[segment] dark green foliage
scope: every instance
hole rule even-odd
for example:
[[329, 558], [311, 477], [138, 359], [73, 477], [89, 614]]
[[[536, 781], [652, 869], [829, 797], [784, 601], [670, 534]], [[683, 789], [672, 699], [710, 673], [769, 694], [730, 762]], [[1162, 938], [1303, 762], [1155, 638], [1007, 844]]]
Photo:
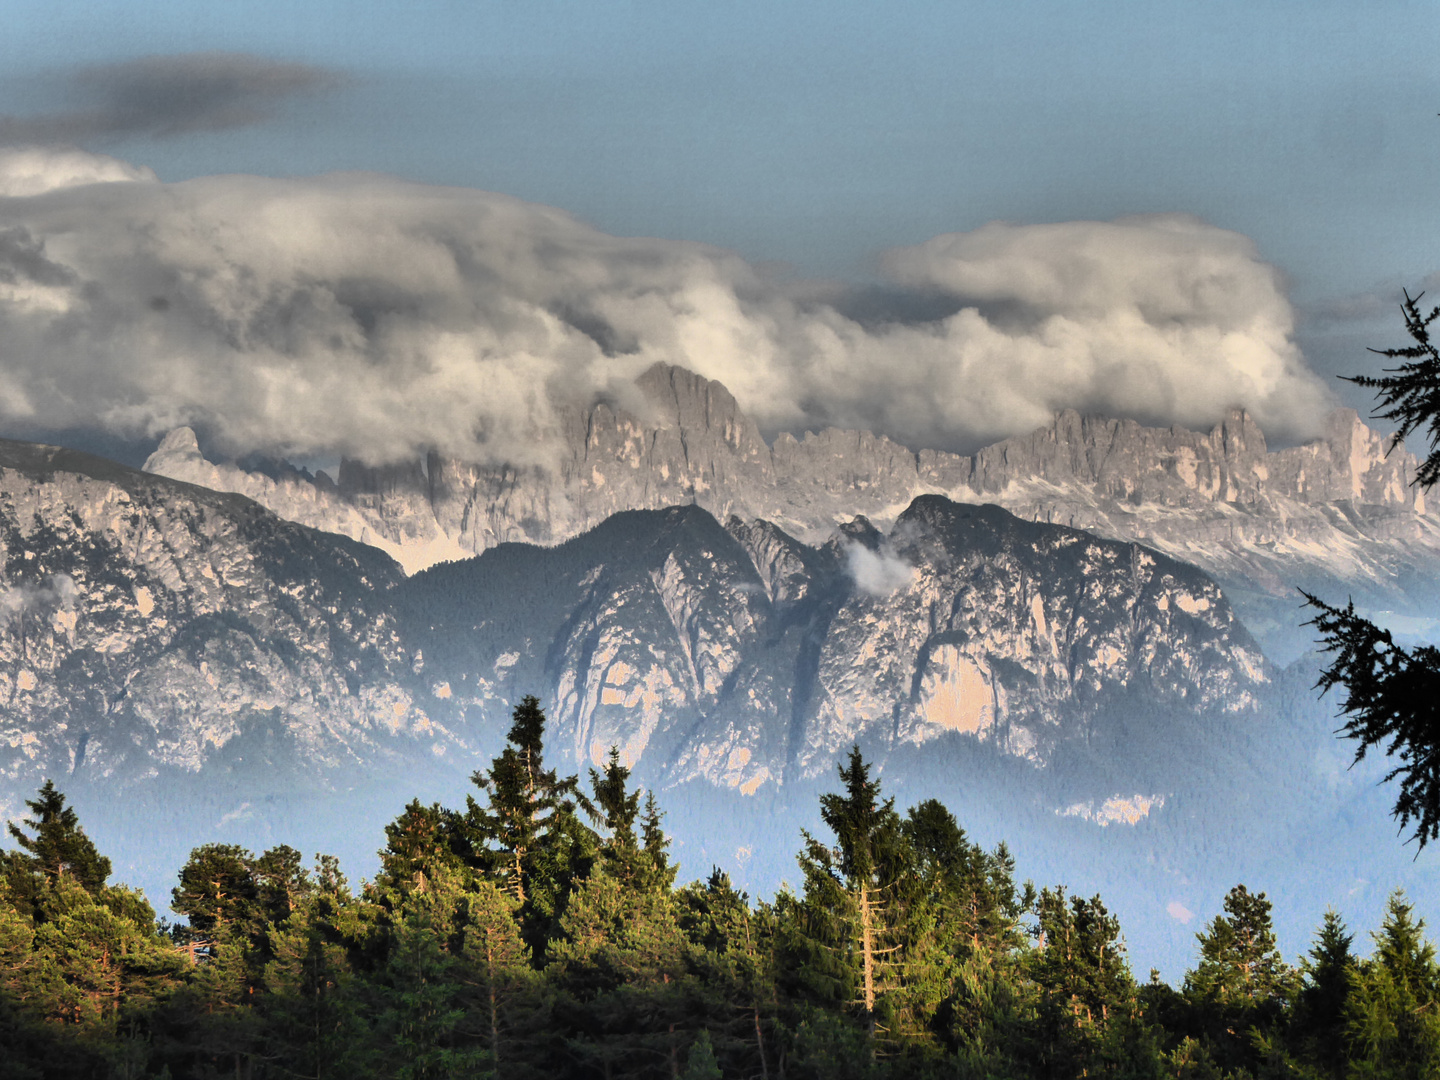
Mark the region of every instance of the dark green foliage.
[[1343, 1077], [1345, 1069], [1346, 1027], [1345, 1004], [1355, 972], [1355, 960], [1349, 949], [1353, 940], [1336, 911], [1328, 910], [1313, 946], [1301, 965], [1301, 983], [1291, 1021], [1291, 1040], [1299, 1055], [1312, 1062], [1322, 1075], [1338, 1078]]
[[1434, 947], [1423, 937], [1424, 922], [1413, 918], [1413, 907], [1399, 892], [1391, 897], [1381, 930], [1373, 936], [1376, 952], [1353, 969], [1345, 1005], [1346, 1031], [1351, 1059], [1360, 1075], [1408, 1080], [1440, 1075], [1440, 973], [1436, 967]]
[[413, 799], [397, 819], [385, 827], [386, 845], [380, 852], [381, 868], [376, 881], [378, 887], [407, 893], [411, 890], [424, 890], [428, 881], [447, 871], [459, 869], [463, 862], [461, 852], [464, 844], [459, 815], [437, 804], [426, 807]]
[[[182, 868], [172, 902], [190, 921], [163, 934], [143, 896], [94, 876], [104, 864], [51, 784], [41, 791], [21, 847], [5, 854], [0, 907], [0, 1080], [245, 1077], [249, 1080], [489, 1077], [507, 1080], [638, 1078], [960, 1080], [1393, 1077], [1408, 1080], [1440, 1074], [1440, 968], [1409, 901], [1393, 897], [1369, 958], [1356, 958], [1339, 916], [1328, 914], [1298, 977], [1279, 959], [1265, 896], [1237, 886], [1198, 939], [1198, 960], [1181, 993], [1153, 977], [1141, 988], [1131, 978], [1118, 922], [1100, 899], [1016, 887], [1014, 861], [1003, 846], [987, 853], [972, 843], [946, 807], [930, 799], [899, 815], [856, 749], [820, 809], [835, 845], [804, 836], [805, 891], [754, 904], [721, 871], [676, 890], [656, 797], [633, 791], [618, 755], [592, 774], [593, 802], [540, 766], [544, 717], [532, 700], [518, 714], [510, 745], [481, 787], [518, 807], [529, 776], [545, 805], [528, 818], [473, 803], [465, 814], [413, 801], [387, 829], [380, 876], [356, 894], [329, 856], [306, 868], [296, 850], [280, 844], [257, 856], [238, 845], [202, 844]], [[603, 826], [603, 838], [578, 822], [582, 806]], [[525, 847], [517, 867], [501, 836]], [[527, 752], [535, 770], [506, 774]]]
[[[1340, 610], [1303, 591], [1307, 604], [1319, 612], [1310, 623], [1320, 632], [1323, 650], [1333, 654], [1318, 683], [1322, 693], [1339, 684], [1347, 690], [1340, 712], [1346, 719], [1340, 734], [1357, 741], [1356, 760], [1362, 759], [1370, 747], [1378, 747], [1397, 762], [1385, 779], [1401, 781], [1393, 813], [1422, 848], [1440, 835], [1440, 685], [1440, 650], [1426, 644], [1409, 651], [1396, 646], [1390, 633], [1356, 614], [1352, 601]], [[1440, 307], [1423, 313], [1418, 305], [1423, 293], [1412, 298], [1407, 291], [1402, 308], [1411, 346], [1379, 351], [1381, 355], [1405, 362], [1382, 377], [1356, 376], [1348, 381], [1378, 391], [1378, 417], [1400, 424], [1391, 441], [1391, 449], [1402, 445], [1408, 435], [1424, 427], [1431, 449], [1412, 482], [1427, 490], [1440, 480], [1440, 356], [1428, 330], [1440, 315]]]
[[560, 778], [555, 770], [544, 768], [543, 736], [546, 720], [537, 698], [527, 695], [514, 710], [506, 747], [493, 762], [489, 773], [475, 772], [472, 780], [488, 796], [484, 806], [470, 796], [464, 818], [456, 818], [455, 832], [462, 837], [469, 864], [521, 904], [520, 918], [528, 942], [537, 955], [543, 954], [545, 941], [551, 936], [573, 884], [587, 875], [597, 850], [598, 837], [577, 818], [577, 806], [592, 809], [579, 792], [576, 776]]
[[1035, 905], [1037, 946], [1029, 970], [1038, 990], [1036, 1036], [1032, 1050], [1036, 1075], [1055, 1078], [1102, 1072], [1107, 1060], [1123, 1055], [1127, 1024], [1137, 1018], [1137, 992], [1125, 961], [1118, 920], [1109, 914], [1098, 896], [1088, 900], [1076, 896], [1067, 901], [1063, 888], [1042, 890]]
[[1323, 692], [1337, 685], [1344, 687], [1342, 735], [1356, 741], [1355, 761], [1362, 760], [1372, 746], [1380, 749], [1396, 762], [1384, 779], [1400, 781], [1393, 813], [1422, 848], [1440, 834], [1440, 679], [1440, 650], [1426, 644], [1409, 651], [1396, 645], [1390, 633], [1356, 614], [1352, 602], [1343, 609], [1335, 608], [1306, 593], [1306, 601], [1320, 612], [1311, 622], [1323, 637], [1325, 650], [1334, 654], [1318, 683]]
[[1424, 427], [1431, 451], [1416, 474], [1415, 482], [1428, 489], [1440, 479], [1440, 355], [1430, 337], [1429, 328], [1440, 316], [1440, 308], [1433, 308], [1426, 314], [1418, 305], [1424, 293], [1411, 297], [1407, 290], [1402, 307], [1406, 328], [1414, 344], [1407, 347], [1375, 351], [1388, 358], [1406, 361], [1382, 377], [1362, 376], [1349, 377], [1347, 381], [1378, 391], [1377, 417], [1400, 425], [1392, 438], [1392, 448], [1402, 445], [1408, 436]]
[[3, 865], [10, 892], [23, 903], [34, 903], [37, 892], [43, 885], [54, 887], [67, 878], [77, 883], [94, 897], [99, 895], [111, 870], [110, 861], [99, 853], [80, 827], [75, 810], [66, 806], [64, 797], [55, 787], [53, 781], [46, 779], [36, 798], [25, 802], [33, 816], [7, 826], [19, 849], [8, 855]]

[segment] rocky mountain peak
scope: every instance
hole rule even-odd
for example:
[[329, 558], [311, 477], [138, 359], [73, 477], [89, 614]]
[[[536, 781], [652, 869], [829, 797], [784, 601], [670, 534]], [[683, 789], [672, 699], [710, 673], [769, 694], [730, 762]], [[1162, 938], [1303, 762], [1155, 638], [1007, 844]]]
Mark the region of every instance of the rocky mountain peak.
[[1069, 525], [1115, 539], [1137, 540], [1201, 566], [1234, 592], [1245, 618], [1273, 650], [1307, 647], [1292, 631], [1294, 587], [1349, 590], [1365, 606], [1405, 611], [1434, 599], [1413, 589], [1415, 580], [1431, 580], [1440, 552], [1440, 523], [1411, 482], [1417, 461], [1346, 409], [1331, 416], [1323, 439], [1271, 451], [1260, 428], [1244, 409], [1232, 409], [1207, 433], [1063, 411], [1044, 427], [965, 455], [908, 448], [870, 432], [829, 429], [766, 441], [724, 385], [673, 365], [657, 363], [636, 380], [645, 405], [633, 413], [611, 402], [567, 411], [550, 467], [480, 464], [429, 454], [423, 470], [418, 461], [377, 469], [346, 462], [335, 490], [316, 478], [213, 464], [197, 454], [192, 434], [171, 433], [146, 468], [193, 483], [246, 494], [284, 517], [380, 546], [410, 571], [514, 541], [555, 545], [622, 511], [695, 503], [721, 519], [765, 520], [806, 544], [823, 544], [838, 524], [861, 515], [886, 529], [917, 496], [935, 493], [960, 502], [995, 502], [1023, 518]]

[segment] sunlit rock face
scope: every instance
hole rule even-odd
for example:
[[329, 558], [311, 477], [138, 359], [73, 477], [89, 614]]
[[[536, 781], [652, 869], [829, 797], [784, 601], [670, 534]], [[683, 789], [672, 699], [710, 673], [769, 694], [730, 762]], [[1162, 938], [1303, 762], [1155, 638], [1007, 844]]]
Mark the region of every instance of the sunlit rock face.
[[859, 517], [819, 547], [806, 546], [769, 523], [731, 519], [727, 530], [699, 507], [619, 514], [591, 532], [554, 548], [506, 545], [465, 563], [438, 567], [411, 578], [402, 591], [417, 623], [411, 633], [452, 707], [493, 714], [536, 685], [546, 687], [556, 734], [579, 767], [600, 762], [612, 745], [638, 773], [663, 784], [700, 780], [746, 793], [827, 774], [853, 742], [876, 754], [949, 736], [966, 736], [1043, 769], [1059, 762], [1073, 770], [1092, 758], [1151, 760], [1252, 720], [1267, 663], [1213, 581], [1201, 572], [1138, 545], [1105, 540], [1065, 527], [1021, 521], [1003, 510], [927, 496], [915, 501], [886, 535]]
[[996, 503], [1025, 518], [1082, 528], [1113, 539], [1136, 540], [1202, 568], [1218, 579], [1267, 650], [1287, 658], [1303, 646], [1292, 619], [1296, 587], [1355, 594], [1363, 607], [1424, 614], [1437, 598], [1432, 584], [1440, 557], [1440, 521], [1411, 482], [1417, 462], [1346, 409], [1333, 414], [1323, 440], [1271, 452], [1252, 418], [1236, 409], [1207, 433], [1062, 413], [1049, 426], [966, 455], [905, 447], [868, 432], [830, 429], [798, 438], [782, 433], [769, 446], [723, 385], [670, 365], [657, 365], [639, 379], [641, 407], [632, 412], [607, 404], [567, 411], [550, 468], [477, 465], [430, 454], [426, 462], [376, 469], [345, 462], [336, 483], [282, 466], [264, 471], [207, 462], [186, 429], [171, 434], [146, 464], [152, 472], [252, 497], [283, 517], [382, 547], [410, 572], [512, 541], [554, 544], [578, 535], [619, 511], [694, 504], [720, 519], [763, 520], [810, 544], [822, 543], [837, 524], [860, 514], [888, 529], [918, 495], [939, 493], [957, 501]]
[[820, 657], [819, 681], [824, 693], [813, 703], [814, 731], [807, 751], [821, 768], [859, 731], [919, 743], [953, 731], [996, 742], [1005, 752], [1047, 765], [1061, 747], [1080, 739], [1091, 750], [1103, 742], [1122, 750], [1119, 727], [1130, 722], [1133, 703], [1197, 716], [1247, 712], [1256, 705], [1256, 692], [1265, 679], [1265, 660], [1213, 581], [1194, 569], [1139, 546], [1102, 540], [1079, 531], [1021, 521], [996, 507], [957, 504], [941, 497], [926, 495], [901, 515], [881, 553], [897, 565], [915, 568], [911, 581], [894, 580], [890, 588], [865, 588], [861, 579], [831, 622]]
[[389, 594], [404, 577], [394, 563], [376, 550], [283, 521], [249, 500], [182, 484], [58, 448], [0, 441], [0, 772], [8, 805], [47, 776], [147, 776], [167, 768], [192, 773], [229, 755], [273, 756], [314, 775], [418, 745], [443, 747], [452, 741], [415, 700], [408, 682], [414, 660], [400, 637]]

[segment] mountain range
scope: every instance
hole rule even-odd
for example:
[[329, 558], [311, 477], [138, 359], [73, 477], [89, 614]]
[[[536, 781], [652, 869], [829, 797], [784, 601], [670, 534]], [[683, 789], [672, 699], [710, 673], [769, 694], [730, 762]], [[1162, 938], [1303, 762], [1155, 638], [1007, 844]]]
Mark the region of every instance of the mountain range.
[[[301, 840], [361, 861], [408, 797], [457, 799], [500, 745], [513, 703], [532, 692], [546, 703], [552, 763], [582, 774], [616, 747], [639, 781], [659, 791], [687, 873], [721, 862], [753, 890], [773, 890], [840, 757], [857, 742], [901, 798], [940, 794], [979, 838], [1008, 839], [1038, 872], [1112, 893], [1131, 933], [1170, 963], [1183, 962], [1188, 921], [1234, 873], [1263, 873], [1310, 898], [1293, 916], [1309, 927], [1338, 889], [1361, 890], [1404, 865], [1370, 772], [1345, 773], [1328, 704], [1316, 702], [1294, 584], [1423, 620], [1440, 564], [1440, 521], [1409, 482], [1415, 461], [1349, 413], [1333, 415], [1324, 440], [1274, 451], [1242, 411], [1203, 434], [1061, 413], [1048, 428], [965, 456], [907, 449], [868, 433], [830, 431], [766, 442], [721, 385], [660, 365], [640, 379], [643, 406], [631, 414], [602, 403], [574, 413], [549, 468], [516, 469], [441, 459], [379, 469], [344, 461], [335, 479], [275, 461], [208, 462], [191, 430], [171, 431], [141, 472], [64, 449], [0, 441], [0, 810], [11, 817], [44, 777], [63, 778], [142, 883], [164, 880], [184, 856], [167, 837]], [[1317, 887], [1324, 844], [1363, 851]]]
[[285, 518], [385, 549], [410, 572], [511, 541], [550, 545], [579, 535], [618, 511], [695, 504], [721, 519], [764, 520], [807, 543], [823, 543], [837, 525], [860, 514], [885, 529], [921, 494], [940, 494], [958, 502], [991, 503], [1029, 520], [1068, 525], [1111, 539], [1136, 541], [1201, 568], [1217, 580], [1271, 658], [1285, 663], [1306, 651], [1311, 637], [1297, 629], [1295, 588], [1354, 596], [1360, 609], [1426, 622], [1440, 604], [1434, 569], [1440, 556], [1440, 520], [1414, 485], [1415, 458], [1345, 409], [1331, 414], [1322, 439], [1273, 451], [1246, 412], [1234, 409], [1208, 433], [1062, 412], [1048, 426], [965, 455], [907, 448], [870, 432], [829, 429], [798, 438], [783, 432], [768, 444], [725, 387], [677, 367], [658, 363], [638, 379], [639, 405], [631, 412], [604, 403], [566, 411], [547, 466], [478, 465], [431, 454], [423, 461], [377, 469], [343, 460], [335, 477], [305, 473], [282, 462], [214, 463], [204, 457], [190, 428], [173, 430], [144, 465], [149, 472], [248, 496]]

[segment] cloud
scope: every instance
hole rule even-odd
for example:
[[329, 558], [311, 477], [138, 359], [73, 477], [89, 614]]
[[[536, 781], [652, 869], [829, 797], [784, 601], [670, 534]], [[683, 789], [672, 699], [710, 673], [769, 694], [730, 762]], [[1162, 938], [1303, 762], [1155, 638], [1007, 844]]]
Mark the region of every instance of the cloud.
[[1166, 904], [1166, 912], [1173, 919], [1183, 924], [1189, 924], [1194, 917], [1194, 914], [1180, 902], [1175, 899]]
[[1323, 324], [1336, 324], [1370, 322], [1386, 320], [1399, 325], [1402, 302], [1406, 293], [1412, 296], [1422, 295], [1433, 297], [1440, 288], [1440, 272], [1435, 272], [1416, 282], [1406, 282], [1396, 279], [1379, 284], [1367, 291], [1329, 299], [1306, 309], [1311, 320]]
[[37, 586], [20, 585], [0, 593], [0, 626], [5, 626], [28, 613], [36, 611], [68, 610], [72, 608], [78, 595], [78, 587], [70, 576], [62, 573], [51, 576], [45, 583]]
[[910, 585], [916, 580], [917, 569], [887, 547], [874, 550], [857, 541], [852, 541], [846, 544], [845, 550], [847, 570], [859, 589], [872, 596], [884, 597]]
[[285, 99], [335, 86], [339, 77], [325, 69], [303, 64], [279, 62], [243, 53], [208, 52], [174, 55], [159, 55], [85, 68], [67, 79], [70, 95], [78, 100], [77, 108], [31, 116], [0, 116], [0, 144], [38, 144], [83, 142], [98, 138], [136, 135], [163, 138], [199, 132], [215, 132], [254, 125], [270, 118]]
[[[1245, 237], [1180, 216], [1034, 226], [994, 225], [890, 252], [884, 263], [889, 282], [869, 291], [775, 281], [734, 254], [702, 244], [609, 236], [557, 210], [478, 190], [434, 187], [361, 173], [291, 180], [226, 175], [164, 185], [112, 160], [0, 151], [0, 176], [37, 176], [37, 194], [0, 200], [0, 421], [35, 429], [99, 428], [118, 437], [152, 436], [182, 424], [198, 427], [223, 451], [396, 461], [431, 447], [476, 461], [544, 461], [569, 405], [586, 405], [599, 393], [623, 399], [634, 377], [659, 360], [723, 381], [767, 433], [832, 425], [870, 428], [914, 447], [968, 448], [1041, 425], [1064, 406], [1163, 423], [1210, 426], [1232, 405], [1247, 406], [1270, 434], [1286, 440], [1316, 432], [1331, 399], [1292, 341], [1293, 317], [1279, 277]], [[120, 183], [64, 182], [65, 176], [133, 180]]]
[[0, 197], [18, 197], [38, 195], [49, 191], [90, 184], [132, 181], [156, 181], [156, 176], [151, 170], [134, 166], [114, 158], [72, 149], [47, 149], [31, 148], [0, 151]]

